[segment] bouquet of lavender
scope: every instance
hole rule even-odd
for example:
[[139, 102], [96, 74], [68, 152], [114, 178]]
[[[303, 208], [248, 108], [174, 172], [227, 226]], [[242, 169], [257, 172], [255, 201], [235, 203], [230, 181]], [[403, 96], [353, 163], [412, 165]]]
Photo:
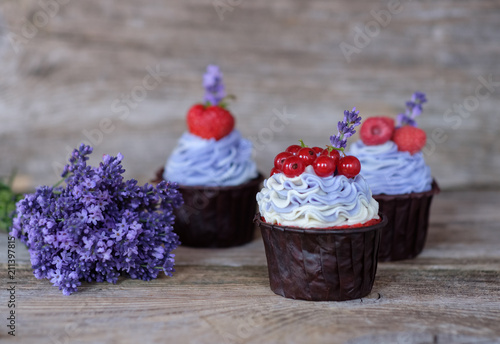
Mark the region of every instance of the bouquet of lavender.
[[172, 252], [179, 244], [178, 237], [173, 231], [174, 214], [173, 209], [181, 205], [183, 201], [176, 184], [163, 181], [155, 187], [151, 185], [137, 186], [137, 180], [123, 181], [122, 154], [115, 157], [105, 155], [98, 167], [87, 166], [88, 155], [92, 152], [92, 148], [82, 144], [79, 149], [75, 149], [62, 174], [66, 187], [39, 187], [34, 194], [29, 194], [17, 204], [11, 235], [19, 239], [26, 244], [29, 250], [35, 277], [40, 279], [47, 278], [66, 295], [76, 292], [82, 281], [91, 281], [115, 283], [120, 275], [125, 274], [135, 279], [150, 280], [156, 278], [160, 271], [164, 271], [166, 275], [171, 276], [173, 271], [174, 259]]

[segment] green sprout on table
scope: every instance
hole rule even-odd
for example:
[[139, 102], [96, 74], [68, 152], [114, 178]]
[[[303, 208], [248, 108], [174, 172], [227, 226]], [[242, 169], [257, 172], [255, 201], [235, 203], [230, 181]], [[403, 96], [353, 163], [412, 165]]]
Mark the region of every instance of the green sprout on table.
[[12, 224], [12, 220], [14, 212], [16, 207], [16, 203], [22, 198], [22, 194], [19, 194], [12, 191], [12, 185], [15, 175], [13, 172], [6, 182], [0, 179], [0, 231], [8, 232]]

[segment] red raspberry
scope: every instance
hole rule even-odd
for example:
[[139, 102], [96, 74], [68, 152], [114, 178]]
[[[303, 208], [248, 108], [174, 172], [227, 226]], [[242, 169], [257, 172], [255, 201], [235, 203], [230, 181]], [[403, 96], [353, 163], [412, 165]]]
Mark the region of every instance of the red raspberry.
[[196, 104], [188, 111], [187, 118], [187, 123], [189, 132], [205, 139], [209, 139], [214, 138], [218, 140], [226, 136], [233, 130], [235, 123], [234, 118], [229, 111], [219, 106], [210, 106], [206, 107], [201, 104]]
[[426, 133], [422, 129], [407, 125], [400, 128], [396, 129], [392, 138], [398, 147], [398, 150], [403, 151], [407, 151], [413, 154], [420, 151], [425, 146], [426, 142]]
[[393, 134], [394, 130], [394, 119], [387, 117], [372, 117], [365, 120], [360, 130], [360, 135], [361, 139], [365, 145], [377, 145], [382, 144], [390, 140]]
[[306, 166], [303, 160], [296, 156], [291, 156], [284, 161], [282, 170], [286, 177], [290, 177], [289, 178], [298, 176], [304, 172]]
[[352, 178], [359, 174], [361, 167], [360, 161], [354, 156], [346, 156], [341, 159], [340, 160], [338, 167], [338, 174], [346, 176], [348, 178]]

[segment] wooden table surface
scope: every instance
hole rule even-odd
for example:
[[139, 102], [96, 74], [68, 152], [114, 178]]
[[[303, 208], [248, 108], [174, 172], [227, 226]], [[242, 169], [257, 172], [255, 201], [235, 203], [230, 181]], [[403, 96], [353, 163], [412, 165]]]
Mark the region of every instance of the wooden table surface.
[[16, 242], [16, 339], [8, 335], [6, 325], [8, 314], [7, 303], [9, 296], [7, 281], [7, 235], [0, 235], [1, 325], [0, 342], [47, 343], [249, 343], [500, 343], [500, 211], [500, 191], [446, 191], [437, 196], [433, 204], [430, 230], [425, 250], [417, 259], [391, 263], [380, 263], [372, 293], [366, 298], [343, 302], [309, 302], [286, 299], [273, 293], [269, 288], [264, 249], [259, 233], [249, 245], [228, 249], [196, 249], [181, 247], [176, 251], [176, 272], [172, 278], [163, 276], [151, 282], [123, 279], [116, 285], [104, 283], [83, 284], [73, 296], [64, 296], [46, 280], [36, 280], [31, 271], [28, 253], [20, 242]]

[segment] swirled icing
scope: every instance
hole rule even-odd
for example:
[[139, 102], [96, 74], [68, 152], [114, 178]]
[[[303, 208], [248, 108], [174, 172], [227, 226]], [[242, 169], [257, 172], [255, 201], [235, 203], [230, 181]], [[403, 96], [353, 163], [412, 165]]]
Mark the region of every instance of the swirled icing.
[[264, 181], [264, 187], [257, 195], [257, 199], [260, 213], [267, 223], [306, 228], [324, 228], [347, 225], [362, 224], [373, 219], [378, 219], [378, 204], [372, 197], [371, 191], [364, 178], [359, 175], [352, 179], [342, 176], [318, 177], [314, 172], [312, 166], [308, 166], [303, 174], [297, 177], [289, 178], [282, 173], [275, 174]]
[[398, 151], [397, 145], [392, 141], [387, 141], [385, 144], [368, 146], [358, 139], [350, 148], [349, 154], [356, 156], [361, 161], [361, 170], [360, 174], [366, 179], [374, 195], [383, 194], [394, 195], [429, 191], [432, 187], [432, 178], [430, 168], [426, 164], [422, 152], [413, 154], [403, 151]]
[[204, 139], [190, 133], [186, 132], [180, 138], [178, 144], [167, 161], [165, 166], [164, 179], [176, 182], [181, 185], [194, 186], [230, 186], [242, 184], [256, 177], [258, 173], [255, 162], [251, 159], [252, 147], [252, 143], [248, 140], [242, 138], [239, 131], [233, 130], [231, 133], [219, 140], [211, 139]]

